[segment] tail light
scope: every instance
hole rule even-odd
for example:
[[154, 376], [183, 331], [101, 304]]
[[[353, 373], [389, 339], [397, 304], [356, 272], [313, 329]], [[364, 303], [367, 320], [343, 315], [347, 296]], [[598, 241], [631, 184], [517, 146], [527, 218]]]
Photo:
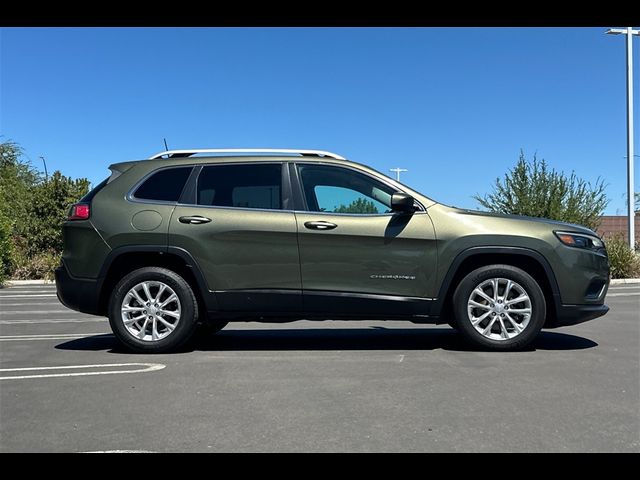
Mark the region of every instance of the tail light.
[[71, 208], [68, 218], [68, 220], [87, 220], [90, 216], [90, 205], [83, 203], [77, 203], [79, 204], [74, 204]]

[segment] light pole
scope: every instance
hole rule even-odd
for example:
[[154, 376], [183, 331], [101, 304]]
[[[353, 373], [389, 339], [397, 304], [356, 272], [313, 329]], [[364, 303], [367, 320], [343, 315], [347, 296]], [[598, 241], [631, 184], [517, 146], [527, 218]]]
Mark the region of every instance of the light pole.
[[634, 30], [632, 26], [625, 29], [610, 29], [605, 33], [615, 35], [624, 34], [628, 37], [626, 38], [627, 68], [627, 176], [628, 216], [628, 239], [631, 250], [635, 249], [635, 226], [634, 197], [635, 199], [634, 185], [633, 120], [633, 59], [632, 55], [633, 39], [633, 35], [640, 35], [640, 30]]
[[44, 166], [45, 174], [46, 181], [48, 181], [48, 173], [45, 158], [44, 156], [40, 156], [39, 158], [43, 161]]
[[391, 172], [395, 172], [396, 174], [396, 179], [399, 183], [400, 179], [400, 173], [402, 172], [406, 172], [409, 170], [397, 167], [395, 168], [390, 169]]

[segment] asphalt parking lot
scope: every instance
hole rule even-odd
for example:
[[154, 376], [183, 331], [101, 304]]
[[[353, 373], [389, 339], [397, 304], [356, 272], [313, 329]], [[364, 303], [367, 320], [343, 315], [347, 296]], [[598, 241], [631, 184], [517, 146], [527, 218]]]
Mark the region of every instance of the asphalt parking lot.
[[53, 285], [0, 288], [0, 452], [44, 451], [51, 452], [124, 451], [185, 452], [250, 451], [469, 451], [517, 452], [540, 451], [640, 451], [640, 283], [612, 287], [606, 300], [612, 311], [605, 317], [577, 326], [544, 332], [530, 352], [495, 353], [470, 350], [452, 329], [399, 322], [298, 322], [286, 324], [232, 324], [216, 336], [199, 340], [191, 351], [170, 355], [135, 355], [118, 349], [106, 320], [73, 312], [58, 303]]

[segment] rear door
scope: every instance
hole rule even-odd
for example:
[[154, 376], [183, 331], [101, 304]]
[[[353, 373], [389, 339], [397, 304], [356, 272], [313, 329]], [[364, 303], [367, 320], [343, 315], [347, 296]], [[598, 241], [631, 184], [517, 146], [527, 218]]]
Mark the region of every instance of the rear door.
[[214, 291], [220, 310], [238, 312], [284, 312], [299, 311], [301, 307], [301, 287], [295, 215], [289, 208], [289, 183], [281, 164], [261, 161], [254, 163], [224, 163], [201, 166], [195, 174], [196, 178], [173, 212], [169, 230], [169, 245], [185, 249], [193, 256], [203, 272], [210, 291]]

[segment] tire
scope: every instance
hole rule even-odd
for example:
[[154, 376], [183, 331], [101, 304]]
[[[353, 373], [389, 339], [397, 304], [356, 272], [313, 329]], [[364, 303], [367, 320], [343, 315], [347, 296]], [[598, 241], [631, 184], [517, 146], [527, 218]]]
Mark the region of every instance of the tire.
[[[127, 274], [116, 286], [111, 295], [109, 306], [109, 321], [114, 334], [121, 344], [131, 351], [142, 353], [164, 353], [176, 350], [185, 344], [192, 336], [198, 324], [198, 303], [193, 291], [189, 285], [181, 276], [170, 270], [158, 267], [144, 267]], [[140, 303], [156, 296], [156, 303]], [[133, 322], [134, 315], [145, 317]], [[130, 293], [135, 286], [138, 297]], [[124, 307], [132, 311], [123, 312]], [[169, 298], [174, 294], [176, 299]], [[164, 301], [166, 305], [162, 307]], [[147, 287], [142, 286], [146, 283]]]
[[[453, 298], [453, 307], [455, 319], [455, 326], [468, 341], [477, 346], [492, 350], [519, 350], [525, 348], [536, 338], [544, 323], [546, 316], [546, 302], [542, 291], [536, 280], [523, 270], [509, 265], [490, 265], [476, 269], [464, 277], [456, 289]], [[497, 295], [493, 292], [497, 284]], [[477, 291], [482, 290], [483, 296]]]

